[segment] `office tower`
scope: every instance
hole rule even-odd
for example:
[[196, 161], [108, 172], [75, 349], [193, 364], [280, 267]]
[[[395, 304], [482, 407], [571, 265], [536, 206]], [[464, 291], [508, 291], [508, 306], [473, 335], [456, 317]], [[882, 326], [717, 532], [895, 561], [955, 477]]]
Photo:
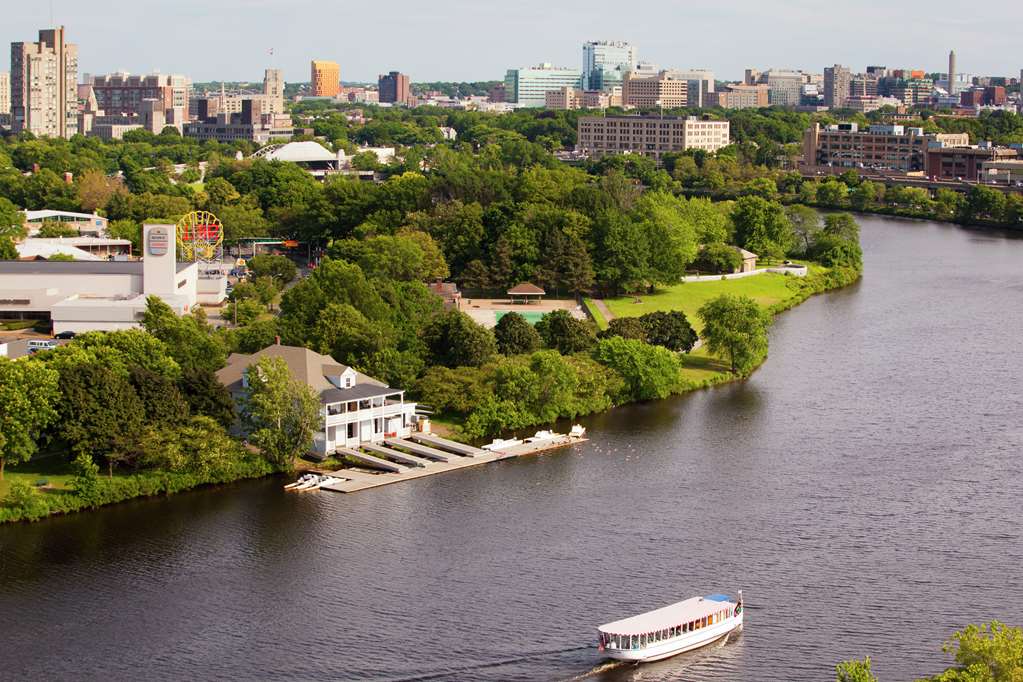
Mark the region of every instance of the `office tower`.
[[0, 115], [5, 115], [10, 113], [10, 74], [7, 72], [0, 72]]
[[549, 62], [534, 67], [507, 70], [505, 81], [505, 95], [508, 102], [513, 102], [519, 107], [544, 107], [546, 102], [546, 92], [558, 90], [564, 87], [581, 88], [582, 72], [578, 69], [561, 68], [553, 67]]
[[636, 78], [630, 73], [626, 77], [623, 84], [623, 102], [625, 106], [631, 106], [639, 108], [652, 108], [656, 107], [671, 108], [684, 107], [688, 105], [688, 81], [676, 78], [669, 71], [663, 71], [655, 76], [646, 78]]
[[335, 62], [314, 59], [311, 63], [311, 72], [310, 87], [312, 96], [323, 97], [336, 97], [340, 91], [340, 66]]
[[624, 78], [624, 74], [634, 69], [636, 65], [636, 47], [624, 41], [590, 41], [583, 44], [583, 55], [582, 88], [589, 90], [601, 90], [620, 85]]
[[832, 67], [824, 68], [824, 93], [825, 103], [828, 107], [836, 109], [844, 107], [850, 95], [851, 71], [846, 67], [837, 64]]
[[285, 84], [282, 71], [279, 69], [266, 69], [264, 73], [263, 90], [263, 94], [267, 107], [267, 113], [276, 114], [284, 114], [284, 88]]
[[14, 132], [29, 131], [36, 135], [69, 138], [77, 132], [77, 89], [78, 57], [77, 46], [65, 42], [65, 27], [40, 30], [38, 42], [11, 42], [11, 119]]
[[396, 71], [392, 71], [387, 74], [378, 76], [378, 84], [379, 102], [384, 103], [396, 103], [407, 104], [411, 97], [409, 76]]
[[713, 71], [706, 69], [692, 69], [684, 71], [670, 70], [669, 72], [672, 77], [687, 82], [687, 107], [701, 107], [708, 106], [708, 95], [715, 92], [715, 79]]
[[91, 85], [92, 93], [95, 97], [95, 108], [107, 115], [134, 115], [142, 113], [142, 104], [145, 100], [154, 99], [161, 103], [164, 109], [180, 108], [187, 111], [189, 104], [190, 79], [182, 75], [163, 74], [133, 75], [126, 73], [93, 76], [87, 83]]
[[948, 95], [954, 95], [956, 91], [956, 58], [955, 51], [951, 49], [948, 59]]

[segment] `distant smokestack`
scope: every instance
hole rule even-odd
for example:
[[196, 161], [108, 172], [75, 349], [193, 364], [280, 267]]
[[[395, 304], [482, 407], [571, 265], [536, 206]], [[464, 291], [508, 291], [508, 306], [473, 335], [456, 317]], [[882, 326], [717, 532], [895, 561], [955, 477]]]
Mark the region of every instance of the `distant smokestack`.
[[949, 54], [948, 71], [948, 91], [950, 95], [954, 95], [956, 88], [955, 84], [956, 82], [956, 55], [954, 50], [951, 50]]

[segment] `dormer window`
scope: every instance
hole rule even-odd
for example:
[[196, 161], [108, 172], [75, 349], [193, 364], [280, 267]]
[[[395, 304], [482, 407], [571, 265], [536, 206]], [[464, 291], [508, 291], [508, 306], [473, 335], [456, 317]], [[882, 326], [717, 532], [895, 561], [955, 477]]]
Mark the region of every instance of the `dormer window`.
[[345, 377], [345, 388], [351, 388], [353, 384], [353, 380], [350, 376], [349, 377]]

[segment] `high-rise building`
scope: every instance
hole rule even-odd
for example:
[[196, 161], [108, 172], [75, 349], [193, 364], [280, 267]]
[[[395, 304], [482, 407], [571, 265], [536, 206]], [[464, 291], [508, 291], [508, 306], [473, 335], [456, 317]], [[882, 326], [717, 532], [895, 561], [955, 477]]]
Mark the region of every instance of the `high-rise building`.
[[153, 99], [161, 103], [164, 109], [180, 108], [187, 112], [189, 104], [190, 79], [182, 75], [154, 74], [146, 75], [131, 75], [127, 73], [91, 76], [92, 92], [96, 99], [95, 108], [102, 111], [107, 115], [135, 115], [141, 113], [143, 101]]
[[577, 69], [554, 67], [548, 62], [534, 67], [507, 70], [505, 81], [505, 91], [506, 101], [513, 102], [519, 107], [544, 107], [546, 102], [546, 92], [566, 87], [581, 88], [582, 72]]
[[408, 104], [411, 99], [410, 84], [409, 77], [405, 74], [396, 71], [392, 71], [387, 74], [378, 76], [378, 84], [379, 102], [384, 103], [393, 103]]
[[723, 90], [711, 93], [707, 97], [706, 106], [730, 109], [761, 108], [769, 106], [769, 90], [766, 84], [747, 85], [743, 84], [726, 85]]
[[831, 67], [826, 67], [824, 71], [824, 95], [825, 105], [836, 110], [844, 107], [850, 95], [851, 79], [851, 72], [849, 68], [837, 64]]
[[691, 69], [686, 71], [670, 70], [671, 77], [687, 81], [687, 107], [701, 107], [708, 106], [708, 95], [715, 92], [715, 79], [713, 71], [706, 69]]
[[78, 56], [77, 45], [66, 43], [64, 27], [40, 30], [38, 42], [11, 42], [11, 117], [13, 132], [28, 131], [36, 135], [69, 138], [77, 132], [78, 103], [77, 97]]
[[312, 96], [323, 97], [336, 97], [340, 91], [340, 67], [336, 62], [319, 60], [312, 60], [311, 65], [310, 92]]
[[284, 113], [284, 106], [283, 106], [285, 82], [283, 76], [283, 72], [279, 69], [274, 69], [265, 69], [263, 84], [263, 94], [270, 106], [270, 113]]
[[583, 44], [582, 88], [589, 90], [601, 90], [610, 88], [621, 84], [627, 72], [634, 70], [636, 63], [636, 47], [625, 41], [590, 41]]
[[797, 71], [780, 70], [772, 68], [764, 72], [754, 69], [745, 69], [744, 85], [767, 85], [769, 104], [773, 106], [798, 106], [801, 102], [803, 86], [810, 81], [808, 74]]
[[688, 81], [676, 78], [669, 71], [663, 71], [652, 77], [635, 77], [632, 73], [628, 73], [623, 83], [623, 105], [641, 108], [652, 108], [656, 107], [673, 108], [688, 107]]
[[10, 114], [10, 74], [7, 72], [0, 72], [0, 116]]

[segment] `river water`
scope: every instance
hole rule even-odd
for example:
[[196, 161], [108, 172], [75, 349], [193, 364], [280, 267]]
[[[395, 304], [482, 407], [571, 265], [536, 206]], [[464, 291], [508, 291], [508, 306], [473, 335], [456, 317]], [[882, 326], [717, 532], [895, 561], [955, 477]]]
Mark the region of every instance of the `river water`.
[[[633, 406], [587, 419], [592, 441], [565, 451], [488, 465], [355, 494], [284, 494], [275, 479], [139, 502], [31, 525], [0, 528], [0, 660], [5, 679], [85, 679], [660, 680], [827, 680], [836, 661], [870, 654], [881, 680], [907, 680], [947, 666], [940, 642], [966, 623], [998, 619], [1019, 624], [1023, 592], [1021, 378], [1023, 374], [1023, 240], [930, 223], [861, 217], [867, 271], [862, 283], [818, 297], [779, 317], [772, 331], [770, 360], [748, 381], [656, 403]], [[607, 664], [594, 650], [595, 625], [690, 596], [742, 588], [748, 604], [745, 632], [720, 646], [641, 667]]]

